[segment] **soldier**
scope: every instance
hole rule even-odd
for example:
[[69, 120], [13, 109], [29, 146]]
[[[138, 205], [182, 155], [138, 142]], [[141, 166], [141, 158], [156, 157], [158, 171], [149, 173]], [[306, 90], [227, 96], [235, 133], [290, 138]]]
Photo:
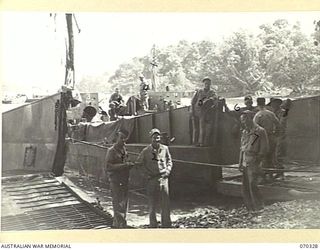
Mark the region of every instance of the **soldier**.
[[215, 94], [213, 90], [209, 89], [211, 88], [211, 79], [207, 77], [206, 77], [201, 81], [205, 84], [204, 89], [202, 89], [198, 90], [194, 95], [191, 102], [191, 112], [192, 120], [193, 134], [192, 143], [197, 145], [198, 146], [204, 146], [204, 139], [206, 135], [205, 133], [206, 123], [205, 121], [206, 113], [208, 110], [203, 108], [205, 103], [211, 100], [211, 101], [217, 99]]
[[108, 151], [106, 157], [106, 172], [109, 178], [112, 198], [113, 212], [114, 212], [113, 225], [114, 228], [127, 228], [126, 216], [128, 199], [128, 188], [129, 172], [130, 168], [134, 166], [134, 164], [128, 160], [128, 155], [125, 147], [125, 143], [128, 137], [128, 132], [124, 130], [119, 130], [117, 133], [117, 138], [115, 143]]
[[251, 96], [249, 95], [248, 95], [244, 97], [244, 101], [245, 107], [240, 107], [242, 108], [237, 107], [237, 103], [235, 106], [234, 110], [238, 112], [228, 112], [231, 111], [227, 108], [225, 108], [226, 113], [230, 115], [230, 117], [232, 117], [234, 121], [235, 122], [233, 127], [232, 128], [231, 133], [236, 137], [239, 135], [240, 127], [241, 126], [240, 121], [240, 117], [243, 112], [247, 110], [255, 112], [257, 112], [257, 110], [253, 105], [253, 101]]
[[158, 227], [158, 224], [156, 216], [156, 211], [157, 205], [160, 198], [161, 216], [161, 226], [165, 228], [171, 227], [170, 208], [169, 188], [169, 184], [168, 179], [171, 172], [172, 166], [172, 159], [168, 147], [164, 145], [160, 144], [160, 134], [161, 134], [159, 129], [154, 128], [150, 132], [151, 144], [143, 149], [135, 163], [137, 165], [143, 165], [143, 169], [147, 177], [147, 190], [149, 209], [149, 213], [150, 227], [154, 228]]
[[114, 93], [110, 96], [109, 103], [116, 102], [118, 103], [118, 105], [122, 104], [124, 102], [122, 97], [120, 93], [119, 94], [119, 90], [120, 89], [116, 88]]
[[240, 107], [240, 112], [242, 112], [246, 110], [252, 111], [256, 111], [256, 109], [257, 108], [253, 107], [253, 101], [251, 96], [249, 95], [247, 96], [245, 96], [244, 101], [245, 107], [241, 108]]
[[[269, 143], [269, 150], [263, 162], [263, 168], [275, 168], [274, 163], [275, 165], [275, 152], [277, 136], [279, 132], [280, 128], [280, 123], [278, 119], [274, 113], [266, 109], [265, 104], [265, 98], [257, 98], [258, 111], [254, 117], [253, 120], [256, 124], [264, 128], [267, 134]], [[269, 176], [272, 180], [273, 174], [271, 173], [266, 173], [265, 177]]]
[[[280, 128], [276, 142], [275, 157], [275, 162], [276, 166], [279, 170], [284, 168], [283, 164], [284, 158], [286, 154], [286, 144], [285, 146], [286, 131], [288, 112], [290, 108], [291, 103], [291, 99], [287, 99], [284, 103], [281, 99], [275, 98], [271, 98], [270, 101], [270, 110], [275, 113], [276, 116], [279, 120], [280, 124]], [[280, 177], [284, 180], [284, 176], [283, 172], [281, 172], [276, 174], [275, 178]]]
[[141, 103], [143, 110], [148, 110], [149, 107], [148, 102], [148, 90], [150, 89], [148, 84], [144, 81], [144, 76], [142, 74], [139, 76], [140, 82], [140, 97]]
[[239, 169], [242, 173], [243, 171], [242, 189], [243, 196], [245, 204], [249, 211], [254, 211], [259, 210], [263, 208], [263, 202], [262, 197], [258, 188], [258, 179], [261, 169], [261, 165], [262, 161], [268, 152], [268, 140], [267, 135], [265, 129], [264, 129], [253, 122], [253, 118], [255, 113], [251, 111], [244, 111], [240, 117], [241, 123], [244, 129], [243, 129], [241, 137], [241, 145], [240, 150]]
[[110, 121], [114, 121], [118, 119], [118, 116], [123, 115], [124, 115], [125, 110], [124, 101], [122, 97], [119, 92], [119, 90], [120, 89], [116, 88], [114, 93], [110, 96], [109, 105], [110, 110], [109, 108]]
[[115, 121], [119, 118], [118, 117], [116, 110], [116, 104], [113, 102], [109, 104], [109, 108], [108, 112], [110, 119], [110, 121]]

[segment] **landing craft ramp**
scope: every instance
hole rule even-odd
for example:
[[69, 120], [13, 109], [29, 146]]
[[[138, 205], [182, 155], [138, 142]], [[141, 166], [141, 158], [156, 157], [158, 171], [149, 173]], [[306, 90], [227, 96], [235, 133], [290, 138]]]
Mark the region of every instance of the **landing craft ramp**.
[[8, 231], [33, 230], [82, 229], [103, 229], [110, 228], [112, 221], [112, 216], [94, 207], [91, 200], [82, 194], [82, 198], [78, 195], [76, 191], [72, 189], [72, 183], [64, 178], [56, 178], [49, 174], [34, 174], [32, 175], [4, 177], [2, 181], [2, 200], [1, 231]]
[[72, 183], [65, 177], [61, 176], [63, 172], [65, 155], [65, 106], [65, 93], [59, 93], [2, 113], [2, 147], [1, 226], [1, 231], [72, 229], [87, 229], [110, 228], [113, 216], [93, 206], [95, 201], [86, 196]]

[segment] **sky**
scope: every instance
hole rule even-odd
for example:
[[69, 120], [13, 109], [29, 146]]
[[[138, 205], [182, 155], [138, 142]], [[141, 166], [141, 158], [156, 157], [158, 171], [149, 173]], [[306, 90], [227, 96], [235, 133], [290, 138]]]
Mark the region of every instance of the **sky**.
[[[157, 47], [164, 47], [171, 44], [175, 44], [180, 40], [194, 41], [209, 40], [218, 42], [232, 33], [240, 29], [244, 29], [254, 33], [258, 32], [258, 28], [261, 24], [270, 23], [279, 18], [287, 19], [291, 23], [300, 22], [303, 31], [309, 36], [314, 30], [313, 20], [319, 20], [320, 12], [267, 12], [261, 13], [257, 12], [249, 13], [103, 13], [74, 13], [81, 32], [79, 34], [74, 24], [75, 42], [75, 60], [76, 82], [88, 75], [97, 76], [107, 72], [111, 75], [120, 64], [136, 56], [143, 56], [149, 53], [154, 43]], [[0, 17], [0, 56], [1, 70], [0, 79], [3, 90], [18, 92], [42, 92], [53, 93], [64, 83], [65, 41], [67, 33], [64, 13], [58, 13], [55, 19], [47, 13], [41, 12], [1, 12]]]

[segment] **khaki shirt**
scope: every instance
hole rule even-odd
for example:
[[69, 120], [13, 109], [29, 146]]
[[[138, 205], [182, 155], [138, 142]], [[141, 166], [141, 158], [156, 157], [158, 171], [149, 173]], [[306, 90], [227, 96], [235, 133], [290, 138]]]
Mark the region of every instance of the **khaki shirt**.
[[140, 97], [143, 98], [147, 98], [148, 96], [149, 84], [148, 86], [145, 82], [141, 82], [140, 85]]
[[261, 110], [257, 112], [253, 119], [254, 122], [258, 125], [266, 130], [267, 134], [274, 134], [274, 133], [279, 131], [280, 129], [280, 123], [278, 119], [274, 113], [270, 111], [265, 109], [266, 110]]
[[283, 134], [285, 133], [287, 126], [287, 117], [289, 117], [285, 114], [286, 112], [286, 110], [282, 109], [280, 109], [274, 112], [280, 123], [280, 133]]
[[122, 152], [120, 149], [118, 149], [114, 144], [112, 147], [108, 149], [105, 160], [106, 164], [106, 171], [108, 174], [110, 181], [116, 181], [122, 183], [124, 183], [128, 181], [129, 175], [129, 168], [123, 168], [115, 170], [110, 170], [110, 164], [121, 164], [126, 162], [128, 158], [127, 150], [124, 147]]
[[121, 103], [123, 100], [122, 96], [120, 94], [114, 93], [110, 96], [109, 103], [110, 103], [114, 101]]
[[154, 177], [159, 176], [160, 178], [160, 172], [164, 170], [168, 171], [170, 173], [173, 165], [171, 155], [167, 146], [160, 144], [159, 148], [158, 149], [154, 149], [152, 145], [150, 145], [144, 148], [138, 157], [135, 163], [142, 164], [146, 174], [150, 177]]
[[216, 95], [214, 91], [212, 90], [207, 91], [203, 89], [199, 89], [194, 95], [191, 102], [193, 111], [194, 111], [194, 114], [197, 115], [197, 116], [202, 114], [203, 108], [202, 108], [205, 101], [206, 101], [210, 99], [215, 99], [216, 97]]
[[254, 160], [258, 157], [256, 156], [262, 157], [266, 155], [269, 150], [269, 144], [267, 135], [265, 130], [261, 127], [255, 125], [251, 131], [248, 131], [244, 129], [242, 132], [241, 141], [241, 145], [240, 150], [244, 153], [243, 156], [243, 163], [245, 164]]

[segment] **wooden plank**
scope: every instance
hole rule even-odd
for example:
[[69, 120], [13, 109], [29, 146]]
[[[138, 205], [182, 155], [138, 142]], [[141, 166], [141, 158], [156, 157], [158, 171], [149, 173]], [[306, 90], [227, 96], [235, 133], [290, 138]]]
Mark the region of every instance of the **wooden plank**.
[[8, 192], [18, 192], [32, 189], [33, 190], [40, 189], [48, 187], [54, 187], [62, 185], [58, 182], [53, 182], [55, 183], [46, 183], [38, 184], [22, 187], [11, 187], [3, 186], [4, 189]]
[[17, 175], [2, 177], [1, 178], [2, 185], [9, 183], [13, 183], [21, 181], [31, 181], [35, 179], [48, 178], [53, 178], [51, 173], [45, 172], [41, 172], [36, 174], [33, 173], [31, 174]]
[[50, 201], [35, 201], [31, 204], [33, 205], [21, 205], [21, 208], [39, 208], [40, 210], [40, 207], [48, 205], [59, 204], [64, 203], [70, 201], [76, 201], [78, 200], [74, 197], [69, 197], [71, 198], [67, 198], [63, 200], [57, 200], [52, 202]]
[[8, 188], [13, 188], [20, 187], [18, 188], [27, 187], [38, 185], [40, 184], [59, 183], [57, 180], [53, 179], [51, 180], [43, 180], [27, 181], [17, 182], [9, 184], [6, 183], [3, 187]]
[[64, 199], [68, 197], [73, 197], [73, 195], [69, 193], [67, 193], [64, 195], [49, 196], [45, 196], [42, 198], [37, 198], [39, 197], [33, 198], [31, 198], [26, 200], [20, 201], [16, 201], [16, 204], [25, 204], [37, 202], [46, 201], [52, 200], [55, 201], [58, 199]]
[[15, 196], [11, 197], [12, 200], [17, 201], [28, 200], [32, 198], [41, 197], [49, 195], [52, 196], [57, 195], [68, 194], [68, 191], [66, 190], [61, 191], [59, 190], [55, 190], [57, 191], [48, 192], [44, 192], [32, 194], [29, 194], [27, 198], [25, 194], [24, 194], [20, 196]]

